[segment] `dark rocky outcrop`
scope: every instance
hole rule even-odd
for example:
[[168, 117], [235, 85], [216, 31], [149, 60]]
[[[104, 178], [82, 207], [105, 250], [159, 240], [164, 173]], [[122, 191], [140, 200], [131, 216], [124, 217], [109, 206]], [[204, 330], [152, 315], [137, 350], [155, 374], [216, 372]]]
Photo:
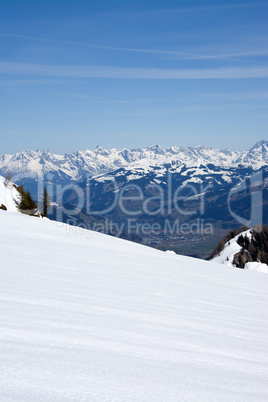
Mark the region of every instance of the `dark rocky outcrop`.
[[246, 263], [249, 262], [253, 262], [253, 260], [250, 254], [247, 250], [242, 249], [242, 250], [234, 255], [233, 262], [232, 262], [234, 266], [240, 268], [244, 268]]
[[[264, 225], [258, 225], [251, 230], [251, 238], [247, 237], [242, 234], [238, 237], [237, 243], [242, 247], [240, 254], [246, 254], [254, 261], [264, 263], [268, 265], [268, 227]], [[241, 261], [239, 267], [244, 268], [246, 262], [251, 262], [250, 260], [243, 263], [244, 259], [247, 259], [241, 257]], [[235, 261], [235, 255], [234, 258]]]
[[228, 234], [221, 239], [212, 253], [209, 259], [211, 259], [220, 254], [221, 252], [224, 248], [226, 243], [228, 242], [236, 236], [241, 233], [249, 229], [245, 226], [237, 229], [233, 229], [227, 233]]
[[262, 224], [254, 227], [250, 230], [250, 236], [243, 232], [247, 229], [243, 228], [229, 232], [219, 243], [211, 255], [211, 259], [217, 255], [219, 255], [224, 248], [225, 244], [240, 233], [241, 233], [237, 240], [237, 244], [241, 247], [241, 250], [234, 255], [232, 263], [235, 267], [244, 268], [247, 262], [258, 262], [263, 263], [268, 265], [268, 227]]

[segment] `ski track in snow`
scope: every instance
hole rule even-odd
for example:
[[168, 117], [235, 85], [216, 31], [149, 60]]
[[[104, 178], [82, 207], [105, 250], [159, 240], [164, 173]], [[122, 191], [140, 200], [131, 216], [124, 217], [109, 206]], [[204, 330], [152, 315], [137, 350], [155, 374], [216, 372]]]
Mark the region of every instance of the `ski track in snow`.
[[1, 400], [6, 401], [180, 401], [268, 401], [267, 274], [227, 266], [162, 252], [140, 245], [43, 219], [25, 216], [12, 212], [0, 211], [1, 237], [1, 368]]

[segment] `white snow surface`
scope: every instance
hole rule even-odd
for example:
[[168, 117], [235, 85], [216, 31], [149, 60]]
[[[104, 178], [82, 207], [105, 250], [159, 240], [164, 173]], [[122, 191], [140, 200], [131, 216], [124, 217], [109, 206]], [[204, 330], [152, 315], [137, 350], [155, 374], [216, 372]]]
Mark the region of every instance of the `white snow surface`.
[[19, 193], [13, 185], [13, 183], [9, 181], [8, 181], [5, 186], [5, 178], [1, 176], [0, 177], [0, 205], [2, 204], [6, 207], [8, 212], [18, 212], [17, 204], [20, 200], [20, 196], [21, 197]]
[[242, 270], [214, 263], [166, 253], [137, 244], [50, 221], [4, 211], [0, 211], [1, 237], [1, 308], [1, 401], [95, 401], [236, 401], [268, 401], [268, 360], [267, 313], [268, 307], [267, 276], [250, 270]]
[[249, 262], [245, 264], [245, 269], [248, 269], [260, 272], [263, 272], [268, 273], [268, 265], [260, 262]]

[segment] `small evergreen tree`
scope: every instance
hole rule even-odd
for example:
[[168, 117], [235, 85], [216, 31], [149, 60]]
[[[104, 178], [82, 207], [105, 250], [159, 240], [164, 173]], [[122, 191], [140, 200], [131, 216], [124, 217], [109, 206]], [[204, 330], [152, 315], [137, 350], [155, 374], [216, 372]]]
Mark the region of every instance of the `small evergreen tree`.
[[49, 208], [51, 207], [50, 200], [51, 202], [51, 198], [48, 193], [46, 186], [44, 186], [42, 201], [42, 212], [41, 214], [43, 217], [47, 217]]
[[19, 203], [18, 204], [18, 208], [20, 212], [30, 215], [37, 215], [37, 204], [34, 202], [32, 198], [29, 190], [25, 192], [22, 182], [21, 185], [17, 187], [17, 189], [21, 196], [21, 199]]

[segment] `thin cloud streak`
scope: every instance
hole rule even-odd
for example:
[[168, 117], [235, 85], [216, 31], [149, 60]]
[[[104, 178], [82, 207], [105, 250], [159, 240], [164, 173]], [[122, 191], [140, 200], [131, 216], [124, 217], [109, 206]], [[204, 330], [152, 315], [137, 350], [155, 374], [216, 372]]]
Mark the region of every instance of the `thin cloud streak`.
[[268, 56], [268, 49], [255, 50], [239, 51], [233, 53], [205, 54], [191, 54], [174, 50], [150, 49], [132, 48], [126, 47], [108, 46], [95, 44], [85, 43], [74, 41], [65, 41], [55, 40], [38, 37], [16, 34], [4, 33], [0, 33], [0, 36], [14, 38], [18, 39], [22, 39], [52, 43], [64, 44], [68, 45], [106, 50], [115, 51], [129, 52], [151, 54], [158, 54], [160, 55], [175, 56], [171, 59], [182, 60], [196, 60], [217, 59], [221, 59], [237, 57]]
[[64, 84], [69, 83], [69, 80], [65, 80], [59, 79], [58, 80], [52, 79], [28, 79], [30, 80], [21, 79], [19, 80], [4, 80], [0, 81], [0, 86], [6, 87], [15, 86], [35, 85], [45, 85]]
[[67, 42], [70, 44], [79, 46], [95, 48], [107, 50], [121, 51], [130, 52], [140, 53], [157, 54], [173, 56], [178, 60], [192, 60], [215, 59], [219, 59], [237, 57], [265, 56], [268, 56], [268, 50], [264, 49], [256, 51], [256, 50], [251, 51], [237, 52], [233, 53], [213, 54], [192, 54], [176, 51], [153, 49], [128, 48], [120, 47], [105, 46], [92, 44], [86, 44], [78, 42]]
[[147, 68], [131, 68], [107, 66], [92, 66], [70, 65], [53, 65], [6, 62], [0, 62], [0, 72], [4, 74], [33, 75], [55, 77], [97, 78], [130, 79], [147, 79], [168, 80], [191, 79], [234, 79], [257, 78], [264, 78], [268, 77], [268, 68], [264, 67], [241, 67], [209, 69], [169, 69]]
[[263, 2], [250, 2], [246, 3], [240, 3], [225, 5], [227, 4], [218, 5], [194, 7], [186, 7], [170, 9], [162, 10], [157, 10], [156, 12], [177, 12], [196, 12], [203, 11], [224, 10], [251, 7], [263, 6], [267, 6], [267, 3]]
[[30, 36], [26, 35], [19, 34], [5, 33], [1, 32], [0, 35], [0, 36], [13, 38], [22, 39], [26, 39], [40, 41], [53, 42], [52, 40], [39, 37]]

